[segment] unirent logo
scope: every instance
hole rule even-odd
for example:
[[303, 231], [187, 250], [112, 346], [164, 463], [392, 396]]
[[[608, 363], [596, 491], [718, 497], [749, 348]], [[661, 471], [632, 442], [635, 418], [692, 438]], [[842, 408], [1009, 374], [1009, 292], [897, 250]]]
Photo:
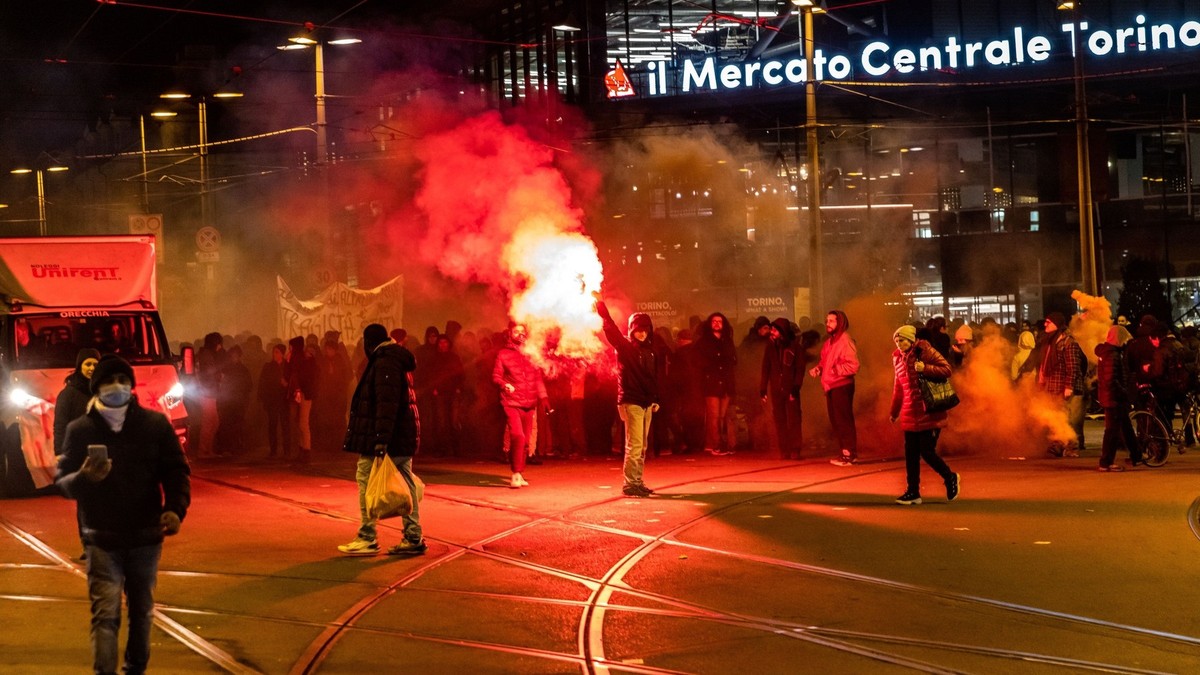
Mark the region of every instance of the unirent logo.
[[55, 264], [32, 264], [31, 269], [34, 278], [66, 278], [89, 279], [101, 281], [118, 279], [118, 267], [66, 267]]
[[[873, 41], [865, 45], [855, 58], [843, 54], [829, 55], [819, 48], [814, 51], [812, 66], [814, 81], [852, 79], [858, 73], [869, 78], [946, 71], [958, 72], [984, 66], [1011, 67], [1042, 63], [1050, 59], [1054, 49], [1050, 39], [1042, 35], [1027, 35], [1023, 27], [1014, 27], [1011, 35], [1001, 39], [971, 42], [955, 36], [915, 49], [897, 48], [885, 41]], [[673, 70], [669, 60], [652, 61], [646, 65], [649, 96], [661, 96], [683, 93], [727, 91], [754, 88], [764, 89], [806, 83], [809, 66], [804, 58], [765, 61], [720, 63], [712, 56], [698, 62], [683, 61], [679, 70]], [[1090, 30], [1088, 22], [1062, 24], [1061, 28], [1073, 57], [1077, 31], [1080, 44], [1089, 56], [1100, 58], [1130, 53], [1167, 52], [1200, 47], [1200, 21], [1189, 20], [1177, 26], [1169, 23], [1149, 24], [1146, 16], [1138, 14], [1132, 27]]]

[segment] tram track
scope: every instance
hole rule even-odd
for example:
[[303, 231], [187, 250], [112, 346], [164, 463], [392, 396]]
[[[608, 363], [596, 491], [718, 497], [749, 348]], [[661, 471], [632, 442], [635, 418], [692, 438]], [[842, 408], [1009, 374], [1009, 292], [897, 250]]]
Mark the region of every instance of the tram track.
[[[1160, 672], [1031, 652], [934, 641], [889, 634], [827, 628], [728, 612], [657, 593], [637, 590], [624, 583], [624, 577], [649, 555], [663, 547], [677, 547], [719, 555], [744, 562], [768, 565], [803, 573], [823, 575], [956, 602], [971, 603], [995, 610], [1028, 614], [1052, 621], [1078, 622], [1096, 628], [1179, 642], [1188, 646], [1200, 645], [1199, 639], [963, 594], [953, 593], [850, 572], [678, 541], [675, 537], [694, 526], [756, 502], [888, 470], [882, 469], [797, 485], [733, 501], [678, 524], [655, 536], [572, 519], [576, 513], [627, 499], [617, 496], [591, 501], [547, 514], [482, 500], [471, 500], [427, 493], [426, 498], [521, 515], [531, 520], [464, 545], [431, 538], [453, 548], [448, 554], [429, 559], [386, 586], [369, 592], [335, 619], [326, 623], [296, 622], [325, 628], [296, 659], [289, 674], [317, 673], [342, 637], [353, 630], [559, 661], [585, 673], [602, 675], [615, 670], [638, 673], [677, 672], [649, 665], [610, 660], [604, 653], [604, 619], [606, 612], [619, 611], [707, 621], [781, 635], [861, 657], [929, 673], [961, 672], [932, 663], [896, 654], [869, 645], [917, 647], [937, 652], [959, 652], [980, 656], [1095, 671], [1139, 674]], [[582, 584], [590, 593], [585, 601], [443, 589], [422, 589], [422, 591], [494, 598], [516, 602], [562, 604], [581, 608], [577, 653], [571, 653], [402, 631], [390, 631], [358, 626], [359, 620], [387, 598], [433, 570], [470, 554]], [[597, 578], [488, 551], [485, 547], [537, 526], [554, 522], [634, 539], [640, 543]], [[207, 610], [160, 606], [155, 611], [156, 623], [176, 639], [229, 673], [257, 673], [169, 618], [168, 613], [211, 613]], [[273, 500], [318, 515], [356, 523], [358, 514], [350, 515], [285, 496], [224, 480], [197, 475], [197, 480]], [[1, 527], [58, 565], [83, 573], [70, 559], [10, 523], [0, 520]], [[668, 605], [669, 609], [614, 604], [610, 601], [616, 592]], [[730, 480], [777, 471], [784, 467], [775, 466], [705, 477], [704, 481]], [[698, 481], [690, 480], [663, 487], [681, 490]], [[246, 616], [253, 619], [281, 621], [270, 617]]]

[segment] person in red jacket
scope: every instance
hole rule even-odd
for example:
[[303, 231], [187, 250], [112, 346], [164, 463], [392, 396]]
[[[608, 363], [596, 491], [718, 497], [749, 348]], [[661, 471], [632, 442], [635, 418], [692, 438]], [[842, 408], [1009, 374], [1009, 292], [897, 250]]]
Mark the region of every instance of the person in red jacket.
[[898, 348], [892, 354], [895, 376], [889, 421], [895, 423], [898, 419], [904, 433], [907, 488], [904, 494], [895, 501], [899, 504], [907, 505], [921, 504], [920, 487], [920, 463], [922, 459], [943, 479], [946, 489], [947, 501], [954, 501], [959, 494], [960, 476], [952, 471], [936, 452], [936, 446], [940, 431], [946, 421], [946, 411], [927, 412], [920, 390], [919, 377], [948, 378], [951, 374], [951, 366], [926, 340], [917, 340], [915, 327], [906, 324], [895, 331], [892, 339]]
[[523, 476], [529, 451], [530, 442], [533, 438], [536, 408], [539, 404], [549, 413], [548, 396], [541, 371], [522, 350], [528, 336], [528, 329], [525, 325], [514, 323], [509, 326], [509, 340], [498, 353], [492, 379], [501, 390], [501, 403], [508, 424], [510, 468], [513, 472], [508, 486], [514, 489], [529, 485]]

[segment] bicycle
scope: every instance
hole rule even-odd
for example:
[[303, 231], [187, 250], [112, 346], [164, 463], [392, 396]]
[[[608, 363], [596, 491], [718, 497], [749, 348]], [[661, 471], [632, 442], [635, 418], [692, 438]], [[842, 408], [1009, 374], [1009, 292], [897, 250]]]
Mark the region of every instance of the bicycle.
[[1130, 416], [1136, 439], [1141, 449], [1144, 463], [1150, 467], [1159, 467], [1166, 463], [1172, 444], [1180, 454], [1185, 452], [1185, 440], [1191, 430], [1193, 437], [1200, 432], [1200, 400], [1194, 392], [1188, 391], [1180, 405], [1182, 424], [1181, 428], [1175, 428], [1173, 418], [1169, 426], [1163, 419], [1154, 393], [1148, 386], [1142, 385], [1139, 389], [1139, 404]]

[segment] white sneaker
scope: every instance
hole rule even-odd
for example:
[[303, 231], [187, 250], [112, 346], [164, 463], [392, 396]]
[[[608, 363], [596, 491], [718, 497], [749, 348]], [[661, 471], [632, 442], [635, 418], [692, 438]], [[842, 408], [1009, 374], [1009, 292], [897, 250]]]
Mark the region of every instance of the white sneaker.
[[515, 489], [522, 487], [522, 480], [519, 473], [514, 473], [511, 478], [509, 483], [509, 487]]
[[514, 475], [520, 486], [524, 487], [530, 484], [526, 481], [521, 473], [518, 473]]

